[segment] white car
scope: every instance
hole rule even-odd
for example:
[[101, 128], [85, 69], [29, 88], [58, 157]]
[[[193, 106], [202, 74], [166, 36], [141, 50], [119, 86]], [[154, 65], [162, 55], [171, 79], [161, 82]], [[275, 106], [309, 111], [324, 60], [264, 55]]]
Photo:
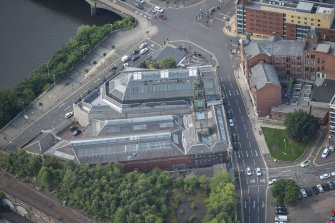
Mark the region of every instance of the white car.
[[303, 162], [299, 165], [302, 167], [305, 167], [309, 165], [309, 160], [307, 160]]
[[138, 47], [141, 49], [145, 48], [145, 47], [149, 45], [145, 42], [143, 43]]
[[333, 171], [332, 173], [331, 171], [331, 176], [335, 176], [335, 171]]
[[69, 112], [65, 114], [65, 118], [67, 119], [73, 116], [74, 113], [73, 112]]
[[275, 184], [274, 183], [278, 180], [276, 179], [272, 179], [270, 180], [269, 181], [269, 185]]
[[326, 173], [321, 175], [320, 174], [320, 179], [326, 179], [331, 177], [332, 176], [328, 173]]
[[129, 64], [128, 63], [124, 63], [123, 66], [125, 68], [129, 66]]
[[304, 196], [304, 198], [307, 197], [307, 193], [306, 193], [305, 189], [301, 189], [300, 192], [303, 198]]
[[129, 60], [130, 58], [130, 56], [128, 55], [124, 55], [121, 59], [122, 62], [125, 62]]
[[234, 123], [232, 119], [229, 119], [229, 126], [232, 127], [234, 126]]
[[162, 13], [164, 12], [164, 10], [158, 6], [155, 6], [154, 8], [154, 12], [155, 11]]
[[326, 158], [327, 157], [329, 153], [329, 149], [328, 148], [324, 149], [324, 150], [321, 155], [322, 158]]
[[144, 48], [140, 50], [140, 54], [142, 55], [146, 53], [147, 51], [148, 53], [148, 48]]
[[252, 174], [250, 167], [247, 167], [246, 172], [248, 176], [251, 176]]
[[144, 0], [134, 0], [139, 3], [144, 4]]
[[261, 170], [260, 168], [256, 168], [256, 174], [257, 176], [261, 176], [262, 175]]
[[330, 152], [334, 152], [334, 147], [333, 146], [329, 146], [328, 149]]
[[319, 191], [319, 192], [323, 193], [324, 191], [324, 190], [321, 184], [318, 184], [317, 187]]

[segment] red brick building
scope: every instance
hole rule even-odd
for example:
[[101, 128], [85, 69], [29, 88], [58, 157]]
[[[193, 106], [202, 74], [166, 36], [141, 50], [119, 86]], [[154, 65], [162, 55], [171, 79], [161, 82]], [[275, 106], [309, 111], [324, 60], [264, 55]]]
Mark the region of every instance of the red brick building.
[[282, 104], [282, 99], [281, 86], [276, 72], [274, 67], [266, 63], [260, 62], [251, 69], [249, 75], [249, 85], [258, 116], [263, 117], [271, 114], [271, 107]]

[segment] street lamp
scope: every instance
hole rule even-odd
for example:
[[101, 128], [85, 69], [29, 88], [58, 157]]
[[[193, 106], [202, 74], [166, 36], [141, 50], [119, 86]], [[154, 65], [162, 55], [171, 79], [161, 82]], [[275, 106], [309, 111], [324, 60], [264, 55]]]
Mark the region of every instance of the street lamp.
[[286, 150], [286, 139], [285, 138], [283, 139], [285, 146], [285, 152]]

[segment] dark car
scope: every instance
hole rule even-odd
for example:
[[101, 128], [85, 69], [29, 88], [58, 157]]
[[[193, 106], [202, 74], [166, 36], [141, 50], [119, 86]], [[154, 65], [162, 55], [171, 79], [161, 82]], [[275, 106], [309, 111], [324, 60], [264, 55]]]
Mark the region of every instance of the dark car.
[[332, 182], [327, 182], [330, 188], [330, 189], [334, 189], [335, 187], [334, 183]]
[[317, 187], [315, 185], [314, 187], [313, 185], [312, 190], [315, 195], [319, 194], [319, 191]]
[[308, 188], [305, 189], [305, 190], [308, 196], [313, 196], [312, 190]]
[[159, 18], [162, 20], [167, 20], [167, 17], [165, 15], [161, 14], [160, 16], [159, 14]]
[[77, 129], [73, 131], [72, 134], [73, 136], [77, 136], [77, 135], [81, 134], [81, 130]]
[[73, 131], [77, 129], [77, 126], [73, 125], [68, 128], [70, 129], [68, 130]]
[[275, 209], [285, 209], [287, 208], [283, 205], [277, 205], [276, 204]]
[[281, 209], [277, 209], [276, 212], [276, 214], [281, 215], [287, 215], [288, 214], [287, 210]]
[[135, 55], [131, 58], [132, 60], [134, 62], [140, 58], [140, 55]]
[[330, 189], [330, 188], [329, 184], [325, 183], [321, 185], [323, 186], [321, 187], [323, 187], [325, 191], [329, 191]]
[[135, 55], [139, 53], [139, 50], [138, 49], [134, 49], [133, 54]]
[[229, 110], [227, 113], [227, 115], [228, 119], [232, 119], [233, 118], [232, 111]]
[[139, 9], [143, 9], [145, 7], [141, 6], [143, 5], [138, 3], [134, 6]]

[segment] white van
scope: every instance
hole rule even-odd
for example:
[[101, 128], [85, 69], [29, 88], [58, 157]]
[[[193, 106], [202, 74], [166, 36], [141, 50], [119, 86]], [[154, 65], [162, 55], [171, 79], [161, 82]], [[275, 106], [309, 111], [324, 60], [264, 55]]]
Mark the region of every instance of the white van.
[[126, 55], [124, 55], [121, 59], [121, 60], [123, 63], [129, 60], [130, 58], [130, 56]]
[[286, 215], [278, 215], [275, 217], [275, 221], [280, 221], [287, 222], [287, 218], [288, 219]]

